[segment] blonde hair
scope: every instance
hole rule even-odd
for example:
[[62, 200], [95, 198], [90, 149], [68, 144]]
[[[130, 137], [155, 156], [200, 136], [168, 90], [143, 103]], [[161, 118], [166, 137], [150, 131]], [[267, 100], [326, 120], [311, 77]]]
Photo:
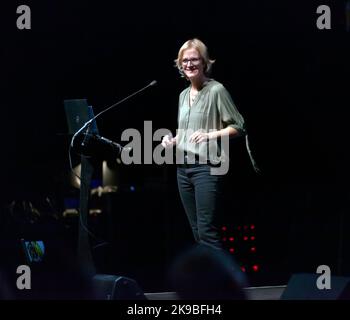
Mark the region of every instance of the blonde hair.
[[200, 40], [196, 38], [189, 40], [184, 43], [179, 50], [177, 59], [175, 59], [175, 67], [177, 67], [182, 77], [186, 77], [183, 71], [182, 62], [183, 55], [185, 50], [193, 48], [197, 50], [199, 53], [201, 57], [204, 64], [204, 75], [209, 76], [211, 72], [212, 66], [215, 61], [210, 59], [209, 56], [208, 50], [205, 44]]

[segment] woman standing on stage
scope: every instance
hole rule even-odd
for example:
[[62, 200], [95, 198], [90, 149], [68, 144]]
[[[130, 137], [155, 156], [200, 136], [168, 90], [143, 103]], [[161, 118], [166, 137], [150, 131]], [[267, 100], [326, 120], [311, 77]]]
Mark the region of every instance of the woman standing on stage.
[[222, 248], [219, 231], [220, 223], [223, 213], [222, 201], [223, 183], [224, 175], [215, 175], [211, 169], [216, 168], [229, 160], [220, 148], [223, 138], [231, 138], [245, 135], [244, 120], [233, 102], [229, 93], [222, 84], [210, 77], [212, 66], [215, 61], [210, 59], [207, 48], [203, 42], [197, 39], [192, 39], [185, 42], [180, 49], [175, 63], [181, 75], [189, 81], [189, 86], [181, 92], [179, 97], [178, 126], [177, 135], [173, 138], [168, 135], [163, 138], [162, 145], [167, 148], [176, 145], [176, 153], [183, 155], [182, 159], [177, 158], [177, 177], [179, 193], [196, 242], [220, 249]]

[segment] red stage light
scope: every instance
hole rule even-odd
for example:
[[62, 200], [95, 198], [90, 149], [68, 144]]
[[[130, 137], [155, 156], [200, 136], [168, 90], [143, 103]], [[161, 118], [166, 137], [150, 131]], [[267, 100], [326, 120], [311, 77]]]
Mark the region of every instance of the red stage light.
[[224, 225], [222, 228], [223, 231], [226, 231], [227, 229], [226, 225], [225, 227]]
[[251, 249], [251, 252], [256, 252], [256, 247], [251, 247], [250, 251]]
[[245, 241], [247, 241], [248, 240], [248, 236], [244, 236], [243, 239]]
[[230, 237], [229, 240], [230, 241], [232, 241], [230, 242], [234, 241], [234, 237]]
[[234, 253], [235, 249], [234, 251], [234, 248], [230, 248], [229, 251], [230, 253]]
[[250, 227], [251, 230], [255, 229], [255, 225], [252, 224]]
[[242, 272], [246, 272], [246, 269], [243, 265], [241, 268]]
[[224, 242], [228, 239], [225, 237], [221, 239], [223, 240], [221, 241], [225, 241]]
[[251, 236], [250, 240], [251, 239], [253, 242], [255, 240], [255, 236]]
[[257, 265], [253, 265], [252, 268], [254, 272], [257, 272], [259, 270], [259, 266]]

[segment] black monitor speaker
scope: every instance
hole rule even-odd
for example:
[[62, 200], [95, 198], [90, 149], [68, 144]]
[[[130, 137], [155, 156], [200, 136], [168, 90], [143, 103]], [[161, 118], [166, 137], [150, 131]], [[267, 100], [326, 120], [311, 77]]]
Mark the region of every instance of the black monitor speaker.
[[331, 276], [330, 281], [330, 289], [319, 289], [317, 285], [317, 279], [321, 276], [318, 274], [310, 274], [302, 273], [300, 274], [294, 274], [290, 279], [286, 288], [281, 296], [281, 300], [346, 300], [350, 299], [350, 278], [346, 277], [335, 276]]
[[135, 280], [126, 277], [113, 275], [103, 274], [98, 274], [94, 276], [92, 281], [96, 299], [101, 300], [147, 300], [143, 292]]

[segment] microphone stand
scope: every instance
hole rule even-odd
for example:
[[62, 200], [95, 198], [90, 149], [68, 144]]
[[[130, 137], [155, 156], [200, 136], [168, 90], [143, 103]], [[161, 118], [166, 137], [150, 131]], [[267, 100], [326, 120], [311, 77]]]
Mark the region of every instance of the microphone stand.
[[80, 195], [80, 202], [78, 235], [77, 254], [80, 267], [86, 277], [90, 279], [96, 274], [96, 268], [93, 259], [92, 253], [90, 249], [89, 233], [87, 228], [88, 224], [90, 192], [90, 186], [92, 178], [94, 171], [94, 166], [90, 157], [87, 157], [81, 154], [81, 162]]
[[[92, 157], [81, 154], [80, 196], [79, 218], [78, 239], [78, 243], [77, 247], [78, 253], [78, 262], [81, 270], [86, 277], [91, 278], [96, 275], [96, 269], [90, 247], [88, 224], [89, 209], [90, 189], [91, 182], [94, 171], [94, 167]], [[84, 147], [88, 143], [90, 127], [94, 121], [103, 114], [108, 111], [151, 86], [153, 86], [158, 82], [152, 81], [151, 83], [109, 107], [103, 110], [84, 124], [72, 137], [70, 147], [73, 149], [75, 138], [86, 129], [86, 133], [80, 146]], [[116, 143], [102, 137], [98, 137], [106, 143], [112, 145]]]
[[86, 128], [89, 130], [89, 128], [94, 120], [95, 120], [103, 114], [108, 111], [127, 100], [141, 92], [148, 88], [148, 87], [153, 86], [157, 84], [157, 81], [154, 80], [149, 84], [141, 89], [137, 91], [132, 94], [121, 100], [109, 107], [103, 110], [91, 119], [84, 124], [73, 136], [71, 142], [71, 147], [73, 147], [73, 144], [76, 137]]

